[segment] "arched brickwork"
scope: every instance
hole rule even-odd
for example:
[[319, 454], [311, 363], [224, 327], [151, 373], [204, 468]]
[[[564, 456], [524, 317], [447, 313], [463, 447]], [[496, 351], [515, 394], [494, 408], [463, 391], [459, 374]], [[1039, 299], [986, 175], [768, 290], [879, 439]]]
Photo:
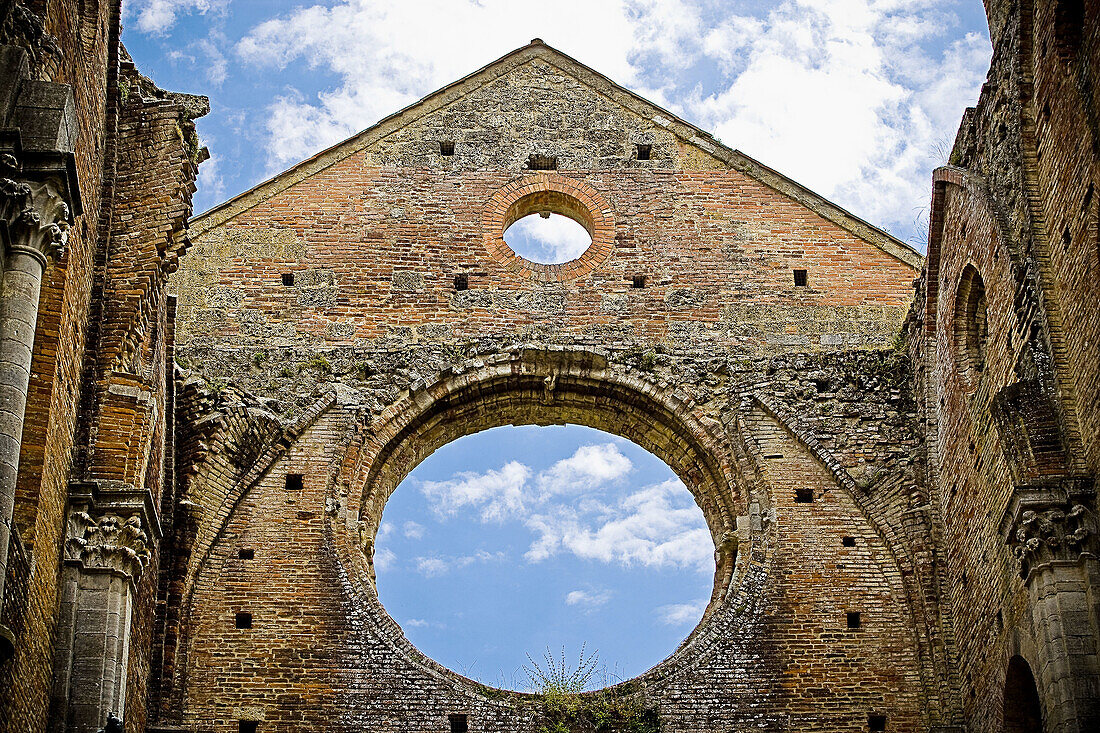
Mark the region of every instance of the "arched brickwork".
[[1029, 733], [1042, 730], [1042, 711], [1035, 678], [1028, 663], [1021, 656], [1015, 656], [1010, 659], [1006, 675], [1003, 705], [1003, 730], [1007, 733]]
[[[360, 580], [359, 598], [376, 622], [392, 628], [397, 648], [413, 661], [424, 662], [377, 600], [373, 585], [374, 540], [386, 501], [405, 477], [436, 449], [466, 435], [504, 425], [573, 423], [595, 428], [632, 440], [664, 460], [692, 492], [705, 517], [717, 550], [714, 588], [702, 621], [674, 655], [646, 675], [657, 679], [685, 663], [683, 659], [704, 652], [706, 642], [721, 633], [714, 627], [728, 623], [733, 599], [739, 592], [734, 578], [745, 573], [734, 564], [752, 546], [738, 547], [751, 536], [745, 522], [749, 504], [748, 487], [740, 478], [735, 456], [741, 453], [718, 423], [704, 424], [685, 398], [612, 366], [604, 356], [594, 352], [523, 349], [491, 361], [469, 372], [446, 372], [433, 381], [414, 385], [405, 398], [392, 405], [369, 426], [344, 479], [349, 487], [341, 530], [355, 529], [341, 557], [350, 575]], [[433, 672], [461, 679], [446, 669], [429, 661], [426, 666]]]
[[962, 381], [971, 392], [975, 389], [985, 365], [988, 335], [988, 319], [986, 297], [984, 282], [978, 270], [972, 265], [966, 265], [956, 290], [954, 314], [954, 335], [955, 357]]
[[[630, 438], [667, 461], [694, 493], [713, 532], [717, 553], [715, 591], [700, 625], [670, 657], [639, 677], [610, 689], [655, 711], [669, 730], [725, 730], [757, 718], [837, 731], [865, 731], [869, 715], [886, 715], [892, 729], [914, 729], [939, 702], [926, 640], [908, 592], [897, 537], [869, 520], [859, 502], [866, 501], [838, 454], [802, 429], [797, 437], [755, 407], [747, 394], [718, 387], [704, 400], [686, 363], [664, 369], [635, 354], [533, 344], [454, 360], [428, 377], [407, 380], [388, 372], [391, 400], [369, 411], [345, 398], [299, 435], [282, 437], [277, 457], [221, 506], [187, 605], [172, 705], [182, 723], [261, 718], [269, 725], [339, 721], [349, 729], [373, 729], [398, 715], [412, 730], [446, 728], [447, 713], [464, 713], [483, 730], [539, 730], [539, 698], [491, 688], [440, 666], [417, 650], [377, 599], [370, 564], [375, 529], [387, 498], [405, 475], [436, 448], [461, 436], [502, 424], [582, 423]], [[251, 630], [234, 629], [234, 615], [244, 609], [254, 614]], [[846, 612], [863, 611], [864, 626], [854, 632], [845, 626]], [[304, 489], [289, 491], [282, 480], [289, 473], [305, 475]], [[794, 489], [812, 486], [816, 501], [801, 504]], [[240, 559], [240, 548], [255, 548], [255, 558]]]
[[[613, 248], [615, 232], [614, 217], [610, 206], [596, 189], [583, 181], [552, 173], [540, 173], [519, 178], [499, 189], [485, 205], [482, 218], [485, 247], [489, 254], [519, 276], [543, 282], [574, 280], [590, 273], [607, 259]], [[592, 244], [576, 259], [561, 264], [545, 264], [533, 262], [516, 254], [503, 238], [504, 232], [516, 221], [530, 214], [544, 212], [556, 213], [570, 218], [584, 226], [592, 238]]]

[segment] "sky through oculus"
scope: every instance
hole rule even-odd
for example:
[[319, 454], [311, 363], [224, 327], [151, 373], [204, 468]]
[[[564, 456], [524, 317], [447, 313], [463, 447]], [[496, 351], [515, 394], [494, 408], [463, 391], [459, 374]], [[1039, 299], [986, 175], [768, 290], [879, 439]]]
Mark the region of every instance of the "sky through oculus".
[[545, 264], [559, 264], [578, 258], [592, 242], [591, 236], [583, 226], [569, 217], [559, 214], [546, 212], [549, 215], [531, 214], [520, 219], [511, 225], [504, 233], [504, 240], [516, 254], [534, 262]]

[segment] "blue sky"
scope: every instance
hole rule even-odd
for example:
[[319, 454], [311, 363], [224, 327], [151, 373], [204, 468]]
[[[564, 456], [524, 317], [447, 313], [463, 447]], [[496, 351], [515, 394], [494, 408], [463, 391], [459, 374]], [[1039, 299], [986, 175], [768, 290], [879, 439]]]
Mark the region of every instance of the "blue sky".
[[615, 682], [637, 675], [670, 654], [699, 621], [713, 585], [714, 547], [700, 510], [687, 490], [664, 463], [633, 443], [593, 429], [576, 426], [498, 428], [459, 439], [430, 455], [395, 491], [384, 511], [375, 554], [379, 598], [418, 648], [450, 668], [492, 685], [524, 689], [529, 680], [523, 670], [528, 654], [540, 662], [547, 649], [575, 661], [582, 645], [598, 655], [601, 669], [594, 683]]
[[[197, 126], [213, 157], [202, 165], [195, 211], [203, 211], [538, 37], [922, 250], [933, 169], [946, 161], [963, 109], [976, 101], [992, 53], [980, 0], [783, 0], [776, 2], [713, 0], [485, 0], [336, 0], [315, 4], [274, 0], [126, 0], [123, 39], [140, 69], [165, 89], [207, 94], [213, 109]], [[393, 495], [378, 542], [380, 598], [414, 643], [441, 663], [491, 684], [524, 687], [525, 652], [539, 658], [546, 647], [575, 658], [581, 642], [596, 650], [612, 678], [633, 676], [668, 655], [699, 619], [712, 582], [713, 563], [700, 512], [664, 464], [627, 441], [579, 427], [498, 429], [456, 441], [427, 459]], [[570, 223], [532, 218], [513, 226], [509, 242], [535, 260], [562, 261], [588, 242]]]
[[198, 126], [214, 157], [204, 165], [195, 207], [202, 211], [537, 37], [717, 135], [723, 140], [922, 249], [932, 169], [945, 161], [963, 109], [975, 102], [992, 53], [979, 0], [784, 0], [776, 2], [713, 0], [558, 0], [551, 5], [536, 0], [336, 0], [312, 5], [278, 0], [126, 0], [123, 38], [140, 68], [164, 88], [210, 95], [213, 110]]

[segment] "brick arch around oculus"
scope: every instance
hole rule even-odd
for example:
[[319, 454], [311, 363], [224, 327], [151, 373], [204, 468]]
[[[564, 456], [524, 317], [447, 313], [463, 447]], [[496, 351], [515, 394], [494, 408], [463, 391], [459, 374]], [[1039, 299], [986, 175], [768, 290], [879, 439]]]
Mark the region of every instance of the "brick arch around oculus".
[[[490, 256], [517, 276], [541, 282], [570, 281], [587, 275], [603, 263], [610, 255], [614, 246], [615, 226], [612, 208], [599, 191], [584, 181], [553, 173], [541, 173], [515, 179], [494, 193], [482, 210], [482, 225], [484, 245]], [[577, 222], [587, 230], [592, 239], [591, 244], [578, 258], [559, 264], [544, 264], [531, 261], [517, 254], [504, 240], [504, 233], [513, 223], [530, 214], [547, 212], [563, 215]]]
[[716, 420], [701, 415], [690, 400], [652, 384], [644, 375], [611, 363], [598, 352], [525, 349], [489, 359], [467, 372], [450, 371], [416, 385], [363, 430], [361, 443], [349, 452], [335, 487], [347, 487], [346, 503], [329, 517], [350, 599], [393, 645], [396, 653], [442, 681], [464, 685], [471, 695], [483, 687], [439, 665], [414, 648], [378, 600], [374, 585], [373, 553], [375, 537], [386, 501], [404, 478], [436, 449], [463, 436], [504, 425], [580, 424], [628, 438], [665, 461], [688, 487], [702, 511], [717, 549], [713, 593], [700, 624], [671, 656], [641, 677], [644, 682], [664, 679], [686, 669], [758, 603], [755, 595], [741, 586], [759, 587], [759, 582], [745, 582], [747, 576], [766, 574], [765, 563], [747, 561], [764, 540], [758, 523], [749, 522], [750, 502], [761, 502], [754, 478], [743, 475], [745, 453], [739, 439]]

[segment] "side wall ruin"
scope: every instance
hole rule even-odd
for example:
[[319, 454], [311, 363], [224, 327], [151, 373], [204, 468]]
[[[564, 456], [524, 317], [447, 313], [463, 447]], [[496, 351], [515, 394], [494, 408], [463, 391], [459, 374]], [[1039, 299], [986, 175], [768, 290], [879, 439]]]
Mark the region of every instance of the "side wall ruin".
[[206, 98], [167, 94], [138, 73], [119, 42], [119, 2], [0, 2], [2, 168], [0, 175], [3, 292], [0, 296], [0, 367], [4, 406], [2, 458], [3, 588], [0, 621], [0, 729], [7, 731], [98, 730], [111, 712], [124, 713], [127, 732], [145, 731], [157, 578], [159, 538], [172, 519], [172, 460], [174, 303], [165, 292], [165, 280], [188, 243], [185, 231], [198, 163], [203, 159], [191, 120], [206, 112]]
[[1031, 724], [1016, 707], [1024, 695], [1013, 670], [1028, 669], [1040, 702], [1044, 730], [1090, 730], [1100, 723], [1100, 702], [1097, 697], [1100, 608], [1097, 604], [1096, 485], [1100, 410], [1098, 340], [1100, 333], [1100, 238], [1097, 231], [1098, 123], [1095, 79], [1100, 71], [1100, 5], [1094, 2], [987, 2], [994, 51], [990, 72], [976, 107], [966, 111], [949, 164], [936, 171], [927, 269], [910, 326], [917, 370], [917, 395], [925, 427], [929, 484], [935, 487], [944, 527], [943, 541], [956, 634], [962, 701], [968, 730], [1024, 730]]

